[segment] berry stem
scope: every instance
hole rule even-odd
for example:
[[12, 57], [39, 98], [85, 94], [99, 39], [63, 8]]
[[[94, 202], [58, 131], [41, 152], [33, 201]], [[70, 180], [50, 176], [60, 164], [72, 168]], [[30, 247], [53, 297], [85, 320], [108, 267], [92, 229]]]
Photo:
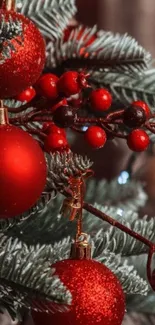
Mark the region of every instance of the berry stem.
[[145, 122], [145, 128], [146, 126], [147, 130], [152, 131], [150, 132], [155, 134], [155, 123], [151, 123], [147, 122], [146, 124]]
[[29, 102], [17, 108], [10, 107], [8, 108], [8, 112], [11, 113], [16, 114], [22, 112], [31, 107], [36, 108], [39, 110], [40, 109], [44, 109], [42, 108], [46, 107], [47, 103], [47, 99], [43, 98], [39, 99], [35, 98], [33, 99]]
[[40, 139], [45, 139], [46, 138], [46, 134], [41, 131], [42, 130], [36, 129], [34, 128], [27, 125], [28, 124], [23, 124], [23, 125], [31, 135], [32, 134], [39, 136]]
[[155, 291], [155, 290], [154, 271], [152, 272], [151, 268], [153, 257], [155, 250], [155, 244], [147, 239], [124, 225], [120, 223], [116, 220], [112, 218], [106, 214], [95, 208], [91, 205], [86, 202], [84, 202], [83, 207], [84, 209], [97, 217], [102, 220], [107, 222], [113, 226], [117, 228], [126, 233], [137, 240], [143, 243], [147, 246], [149, 247], [148, 257], [147, 266], [147, 274], [148, 280], [153, 290]]

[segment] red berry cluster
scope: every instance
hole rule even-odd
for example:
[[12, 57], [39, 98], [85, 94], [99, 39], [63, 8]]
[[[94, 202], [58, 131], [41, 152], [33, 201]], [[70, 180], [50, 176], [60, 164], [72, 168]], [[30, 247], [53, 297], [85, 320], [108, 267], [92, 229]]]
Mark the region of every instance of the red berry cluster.
[[[53, 74], [48, 73], [41, 76], [35, 86], [27, 89], [17, 96], [17, 100], [30, 102], [35, 96], [40, 97], [46, 97], [48, 105], [48, 110], [50, 110], [53, 117], [53, 122], [43, 124], [43, 128], [42, 130], [46, 135], [44, 147], [47, 152], [65, 149], [69, 148], [64, 129], [69, 127], [71, 128], [76, 124], [78, 108], [73, 106], [77, 105], [81, 105], [82, 99], [82, 89], [89, 87], [87, 80], [88, 75], [82, 72], [68, 71], [63, 74], [60, 78]], [[150, 140], [146, 132], [141, 128], [150, 117], [150, 110], [146, 103], [140, 101], [136, 101], [123, 111], [122, 119], [124, 124], [128, 129], [127, 143], [129, 148], [134, 151], [143, 151], [148, 147]], [[87, 100], [87, 105], [89, 102], [90, 112], [107, 114], [107, 111], [111, 108], [112, 102], [112, 97], [109, 91], [104, 88], [93, 90], [91, 90]], [[112, 132], [110, 133], [103, 125], [98, 118], [98, 122], [91, 126], [88, 120], [88, 127], [85, 133], [85, 140], [91, 147], [97, 149], [104, 146], [108, 138], [111, 138]], [[78, 95], [78, 97], [74, 99], [73, 95]], [[109, 119], [109, 128], [111, 128], [111, 124]]]

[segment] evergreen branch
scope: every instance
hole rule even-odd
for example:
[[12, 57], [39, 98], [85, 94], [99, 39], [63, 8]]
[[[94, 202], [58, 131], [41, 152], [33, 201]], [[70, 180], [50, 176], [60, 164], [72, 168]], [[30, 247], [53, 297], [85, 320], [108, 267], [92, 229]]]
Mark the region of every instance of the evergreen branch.
[[54, 196], [54, 192], [44, 192], [41, 197], [34, 206], [24, 213], [14, 218], [4, 219], [1, 218], [0, 221], [0, 231], [7, 232], [5, 231], [10, 231], [11, 228], [16, 227], [14, 228], [20, 227], [23, 223], [27, 223], [28, 219], [33, 217], [35, 215], [42, 212], [44, 209], [46, 205], [47, 207], [50, 201], [53, 197]]
[[126, 34], [122, 35], [104, 31], [98, 31], [96, 25], [92, 28], [85, 27], [81, 25], [74, 29], [73, 29], [67, 41], [63, 39], [58, 40], [56, 44], [50, 43], [47, 46], [47, 67], [52, 68], [64, 64], [64, 68], [76, 69], [87, 68], [93, 75], [93, 72], [109, 69], [110, 71], [115, 70], [119, 71], [124, 73], [129, 72], [133, 74], [136, 74], [147, 68], [151, 58], [150, 54], [141, 46], [137, 42], [136, 40]]
[[[120, 230], [110, 226], [108, 230], [105, 233], [105, 227], [102, 226], [102, 229], [99, 230], [95, 237], [96, 247], [94, 255], [100, 255], [101, 253], [104, 249], [105, 248], [116, 254], [120, 254], [125, 257], [130, 256], [143, 254], [147, 252], [148, 248], [142, 243], [141, 243]], [[155, 229], [155, 222], [154, 218], [147, 220], [146, 218], [134, 220], [130, 222], [128, 217], [132, 214], [128, 212], [127, 220], [126, 218], [125, 220], [126, 214], [125, 212], [124, 215], [124, 219], [120, 220], [122, 224], [124, 224], [129, 228], [138, 233], [149, 239], [150, 241], [154, 241], [155, 239], [154, 231]], [[107, 210], [106, 212], [104, 208], [104, 212], [107, 213]], [[111, 212], [111, 216], [114, 217], [112, 214]], [[116, 218], [116, 214], [115, 212], [115, 216]]]
[[127, 75], [120, 73], [110, 73], [112, 72], [102, 73], [98, 74], [91, 79], [92, 83], [97, 85], [104, 86], [108, 87], [112, 93], [114, 100], [124, 105], [130, 104], [132, 101], [140, 99], [147, 103], [153, 110], [154, 112], [155, 102], [155, 69], [151, 69], [136, 77]]
[[23, 38], [23, 26], [21, 21], [17, 19], [15, 20], [14, 21], [10, 15], [7, 21], [4, 16], [4, 15], [1, 16], [0, 27], [0, 51], [1, 55], [0, 64], [4, 63], [6, 59], [10, 58], [11, 56], [12, 51], [14, 51], [15, 53], [16, 49], [15, 44], [12, 43], [12, 40], [15, 40], [17, 44], [22, 44]]
[[[32, 246], [28, 249], [25, 245], [16, 240], [10, 239], [6, 241], [5, 247], [1, 248], [1, 253], [0, 260], [2, 268], [0, 272], [0, 280], [3, 285], [8, 285], [16, 292], [16, 295], [22, 294], [24, 299], [34, 299], [36, 292], [36, 288], [38, 293], [37, 298], [42, 299], [44, 297], [57, 303], [70, 303], [71, 296], [62, 285], [57, 277], [52, 272], [51, 265], [59, 260], [68, 259], [70, 247], [71, 242], [69, 237], [54, 245]], [[133, 266], [129, 266], [126, 261], [122, 262], [120, 254], [115, 254], [106, 249], [104, 249], [100, 255], [96, 255], [96, 251], [93, 252], [93, 258], [98, 261], [105, 264], [113, 272], [118, 276], [126, 293], [139, 294], [145, 295], [148, 290], [148, 284], [138, 275]], [[4, 290], [1, 294], [1, 301], [6, 303], [7, 296]], [[95, 240], [92, 240], [92, 247], [96, 246]], [[24, 303], [22, 299], [18, 299], [23, 302]]]
[[98, 181], [94, 179], [90, 179], [87, 183], [87, 187], [86, 200], [92, 204], [96, 202], [97, 203], [101, 205], [105, 204], [107, 206], [115, 206], [120, 208], [121, 209], [136, 211], [139, 207], [143, 207], [145, 205], [147, 198], [147, 196], [143, 188], [143, 184], [139, 182], [131, 180], [129, 181], [125, 184], [120, 184], [118, 183], [118, 179], [115, 179], [110, 182], [109, 182], [105, 180]]
[[138, 294], [145, 295], [147, 294], [149, 289], [148, 287], [148, 283], [138, 275], [136, 270], [135, 270], [133, 265], [128, 265], [127, 259], [123, 262], [122, 263], [121, 255], [117, 255], [105, 249], [100, 256], [95, 257], [95, 260], [104, 264], [109, 268], [111, 269], [114, 274], [118, 277], [122, 285], [124, 291], [128, 294]]
[[52, 41], [56, 39], [61, 36], [62, 32], [66, 27], [70, 19], [74, 16], [76, 12], [75, 1], [73, 0], [33, 0], [31, 2], [31, 4], [29, 0], [18, 0], [17, 3], [17, 7], [21, 13], [29, 17], [36, 23], [43, 35], [49, 39], [52, 39]]
[[92, 162], [86, 157], [83, 157], [77, 154], [73, 154], [70, 150], [69, 152], [63, 153], [63, 154], [58, 152], [54, 153], [51, 156], [47, 155], [47, 163], [49, 167], [48, 170], [47, 184], [47, 188], [56, 190], [63, 191], [65, 187], [68, 187], [68, 183], [69, 177], [79, 175], [79, 172], [85, 174], [88, 169], [92, 166]]
[[[145, 312], [143, 308], [143, 303], [142, 305], [142, 309], [137, 312], [139, 313], [135, 312], [135, 308], [133, 308], [133, 312], [129, 313], [126, 313], [123, 321], [122, 325], [154, 325], [155, 323], [155, 317], [153, 314], [152, 316], [152, 311], [151, 309], [150, 314], [144, 314]], [[136, 307], [136, 304], [133, 306]]]
[[[66, 305], [71, 303], [71, 296], [59, 279], [55, 274], [55, 269], [51, 269], [51, 264], [47, 257], [49, 256], [49, 247], [43, 246], [42, 247], [36, 246], [35, 249], [32, 245], [29, 249], [26, 245], [16, 239], [10, 238], [9, 239], [1, 237], [1, 241], [0, 262], [1, 266], [0, 273], [0, 284], [3, 289], [0, 293], [0, 301], [3, 306], [10, 305], [14, 300], [14, 307], [17, 309], [28, 304], [34, 303], [34, 308], [39, 310], [44, 309], [50, 312], [57, 310], [62, 311], [66, 309]], [[50, 305], [46, 301], [50, 300]], [[38, 303], [42, 301], [42, 305]], [[5, 243], [5, 246], [1, 246]]]

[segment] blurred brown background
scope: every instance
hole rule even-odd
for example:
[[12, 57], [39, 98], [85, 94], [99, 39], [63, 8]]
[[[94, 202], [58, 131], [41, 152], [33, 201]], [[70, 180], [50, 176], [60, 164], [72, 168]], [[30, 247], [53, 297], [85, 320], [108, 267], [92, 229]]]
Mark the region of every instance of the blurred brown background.
[[99, 28], [103, 28], [115, 32], [126, 33], [126, 32], [135, 37], [139, 42], [155, 56], [155, 48], [154, 44], [155, 40], [155, 0], [77, 0], [78, 12], [77, 18], [84, 23], [89, 25], [98, 24]]

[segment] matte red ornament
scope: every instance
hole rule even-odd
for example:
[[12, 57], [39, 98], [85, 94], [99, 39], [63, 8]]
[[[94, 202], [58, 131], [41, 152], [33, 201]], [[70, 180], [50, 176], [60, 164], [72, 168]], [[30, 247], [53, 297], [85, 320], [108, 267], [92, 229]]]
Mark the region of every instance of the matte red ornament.
[[59, 262], [52, 266], [56, 271], [56, 273], [64, 284], [70, 291], [72, 295], [72, 303], [67, 312], [52, 314], [38, 313], [34, 311], [32, 312], [32, 316], [36, 325], [40, 325], [44, 324], [49, 325], [90, 325], [121, 325], [125, 311], [125, 297], [120, 283], [116, 276], [104, 265], [92, 260], [65, 260]]
[[54, 100], [58, 97], [57, 84], [57, 83], [59, 79], [57, 76], [51, 73], [47, 73], [47, 74], [42, 75], [37, 82], [35, 86], [36, 90], [37, 90], [37, 94], [38, 94], [49, 99], [53, 99]]
[[144, 130], [140, 129], [136, 129], [132, 131], [131, 131], [128, 136], [127, 141], [128, 147], [133, 151], [140, 152], [146, 150], [150, 143], [150, 140], [148, 135]]
[[106, 142], [107, 138], [105, 131], [101, 128], [97, 126], [90, 126], [85, 133], [85, 139], [90, 146], [95, 149], [98, 149], [104, 146]]
[[54, 152], [58, 150], [62, 150], [68, 148], [68, 143], [66, 137], [64, 137], [64, 135], [56, 133], [50, 133], [46, 138], [44, 144], [44, 150], [49, 153], [52, 152]]
[[16, 216], [24, 212], [33, 206], [39, 198], [41, 194], [44, 189], [46, 181], [46, 164], [43, 152], [40, 147], [36, 140], [33, 139], [28, 133], [17, 127], [10, 125], [0, 125], [0, 197], [0, 218], [7, 218]]
[[90, 95], [90, 101], [92, 108], [94, 111], [98, 111], [102, 112], [108, 110], [110, 107], [112, 103], [112, 97], [110, 93], [107, 89], [103, 88], [101, 88], [99, 89], [93, 90]]
[[[34, 84], [39, 77], [43, 69], [45, 61], [45, 43], [43, 38], [40, 32], [32, 21], [20, 14], [14, 11], [7, 11], [0, 9], [0, 19], [5, 18], [3, 19], [7, 20], [11, 17], [13, 22], [14, 21], [18, 20], [22, 22], [23, 34], [23, 40], [20, 45], [15, 39], [10, 41], [17, 51], [11, 51], [11, 57], [5, 60], [0, 66], [0, 99], [14, 97], [22, 91], [30, 86]], [[0, 60], [2, 55], [0, 53]]]
[[80, 73], [75, 71], [66, 71], [60, 78], [58, 84], [58, 89], [60, 93], [68, 97], [69, 97], [78, 93], [84, 88], [88, 87], [87, 79], [87, 75], [81, 72]]
[[136, 101], [135, 101], [131, 104], [139, 107], [141, 107], [143, 109], [146, 115], [147, 120], [150, 116], [151, 112], [149, 106], [143, 101], [138, 100]]
[[32, 86], [28, 88], [23, 91], [18, 95], [16, 96], [16, 100], [23, 102], [29, 102], [36, 96], [36, 92], [34, 88]]

